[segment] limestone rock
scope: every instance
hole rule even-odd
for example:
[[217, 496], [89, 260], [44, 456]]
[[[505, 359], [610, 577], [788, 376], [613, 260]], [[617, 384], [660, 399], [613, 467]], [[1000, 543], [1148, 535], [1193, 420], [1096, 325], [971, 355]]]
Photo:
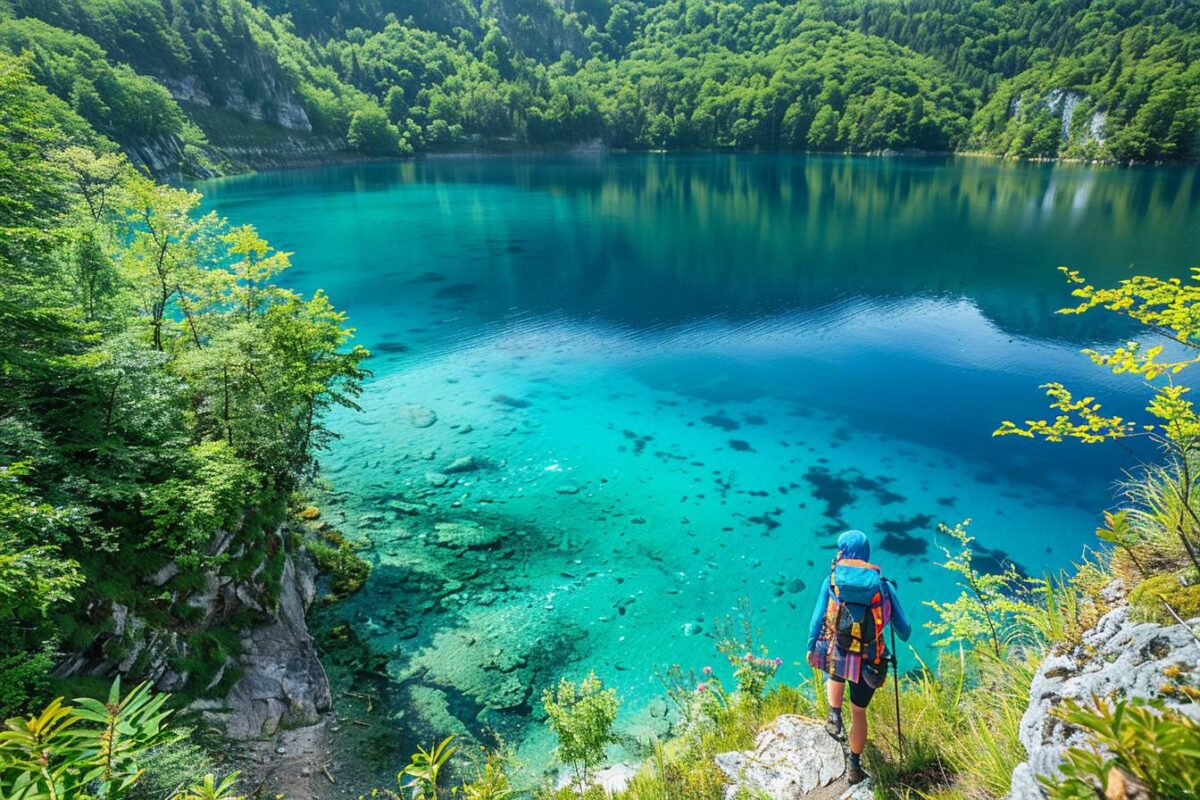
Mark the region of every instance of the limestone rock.
[[[1037, 779], [1039, 775], [1057, 776], [1064, 751], [1087, 741], [1083, 733], [1065, 724], [1051, 713], [1062, 701], [1069, 699], [1086, 704], [1093, 696], [1159, 698], [1159, 689], [1164, 682], [1163, 670], [1173, 664], [1189, 668], [1200, 662], [1200, 645], [1184, 625], [1167, 626], [1129, 621], [1129, 606], [1122, 605], [1106, 614], [1083, 638], [1083, 644], [1072, 652], [1051, 655], [1043, 661], [1031, 685], [1030, 702], [1020, 724], [1020, 739], [1028, 754], [1028, 760], [1014, 769], [1009, 800], [1046, 800]], [[1168, 705], [1200, 721], [1200, 706], [1190, 703], [1182, 704], [1164, 697]]]
[[850, 788], [845, 780], [846, 759], [842, 744], [832, 738], [825, 732], [821, 723], [793, 715], [782, 715], [758, 735], [753, 750], [718, 754], [715, 758], [716, 765], [732, 780], [725, 797], [732, 798], [743, 791], [752, 796], [762, 796], [777, 800], [856, 800], [872, 796], [869, 781]]
[[311, 571], [304, 565], [298, 569], [296, 561], [290, 557], [284, 564], [279, 605], [272, 623], [249, 630], [243, 638], [244, 652], [238, 659], [241, 676], [227, 695], [225, 704], [230, 710], [225, 729], [233, 738], [251, 738], [279, 730], [281, 726], [292, 727], [315, 724], [322, 713], [331, 707], [332, 701], [328, 680], [307, 628], [305, 613], [315, 593]]

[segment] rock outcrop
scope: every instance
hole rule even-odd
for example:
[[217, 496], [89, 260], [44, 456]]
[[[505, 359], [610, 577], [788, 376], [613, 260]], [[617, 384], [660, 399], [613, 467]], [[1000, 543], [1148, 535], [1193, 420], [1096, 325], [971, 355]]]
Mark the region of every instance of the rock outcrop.
[[826, 733], [821, 723], [793, 715], [782, 715], [758, 734], [753, 750], [723, 753], [716, 756], [716, 764], [731, 780], [725, 796], [730, 800], [743, 791], [753, 797], [768, 797], [772, 800], [870, 800], [873, 790], [869, 781], [851, 787], [846, 780], [846, 752], [843, 744], [835, 740]]
[[[60, 677], [81, 674], [106, 677], [124, 673], [150, 681], [160, 691], [177, 691], [186, 687], [211, 695], [194, 703], [212, 724], [220, 726], [231, 738], [244, 739], [273, 734], [280, 729], [313, 724], [331, 705], [330, 688], [304, 617], [315, 595], [315, 569], [305, 554], [287, 552], [289, 534], [283, 527], [275, 533], [277, 546], [285, 552], [277, 581], [268, 577], [262, 564], [249, 577], [237, 578], [215, 572], [206, 573], [202, 587], [186, 593], [168, 588], [181, 570], [171, 562], [144, 580], [150, 585], [171, 593], [174, 606], [189, 612], [187, 626], [153, 625], [120, 603], [96, 604], [87, 610], [92, 617], [111, 616], [109, 629], [86, 650], [63, 661], [55, 671]], [[233, 619], [256, 621], [237, 630], [239, 643], [210, 676], [206, 670], [200, 686], [197, 676], [179, 665], [193, 662], [194, 650], [188, 639], [199, 631], [229, 630]], [[210, 545], [210, 556], [241, 557], [242, 548], [233, 544], [237, 535], [222, 531]], [[237, 675], [223, 698], [212, 696]]]
[[1020, 725], [1020, 739], [1030, 757], [1013, 771], [1010, 800], [1045, 800], [1037, 776], [1056, 776], [1065, 751], [1086, 741], [1084, 734], [1061, 721], [1052, 713], [1064, 700], [1073, 700], [1086, 704], [1094, 697], [1163, 698], [1168, 706], [1200, 721], [1200, 706], [1190, 702], [1176, 703], [1159, 691], [1166, 681], [1164, 670], [1176, 664], [1189, 672], [1200, 663], [1200, 644], [1186, 625], [1163, 626], [1155, 623], [1130, 621], [1128, 605], [1119, 605], [1104, 616], [1071, 652], [1051, 655], [1041, 665], [1031, 687], [1031, 700]]
[[245, 739], [274, 734], [283, 727], [289, 728], [315, 724], [332, 703], [329, 683], [306, 623], [306, 611], [315, 596], [314, 575], [306, 560], [297, 567], [297, 559], [288, 558], [281, 580], [280, 600], [273, 621], [266, 625], [249, 629], [242, 636], [240, 655], [235, 660], [241, 675], [222, 702], [201, 701], [208, 717], [222, 723], [230, 738]]

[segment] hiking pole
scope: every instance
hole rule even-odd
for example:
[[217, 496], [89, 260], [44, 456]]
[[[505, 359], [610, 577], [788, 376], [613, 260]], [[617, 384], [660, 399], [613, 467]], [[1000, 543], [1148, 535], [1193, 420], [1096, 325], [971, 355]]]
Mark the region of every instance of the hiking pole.
[[896, 641], [895, 626], [891, 625], [891, 632], [892, 655], [891, 659], [894, 671], [893, 681], [894, 683], [897, 739], [900, 757], [902, 761], [904, 748], [901, 725], [899, 681], [900, 676], [898, 666], [898, 657], [896, 647]]

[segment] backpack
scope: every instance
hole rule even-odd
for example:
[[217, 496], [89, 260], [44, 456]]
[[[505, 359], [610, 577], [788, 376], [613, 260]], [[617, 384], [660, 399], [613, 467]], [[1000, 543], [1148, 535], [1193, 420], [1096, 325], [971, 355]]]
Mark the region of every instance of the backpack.
[[883, 605], [884, 588], [880, 567], [858, 559], [840, 559], [833, 562], [830, 578], [830, 597], [826, 615], [826, 624], [841, 653], [861, 655], [863, 663], [878, 666], [886, 659], [887, 651], [883, 636], [885, 623]]

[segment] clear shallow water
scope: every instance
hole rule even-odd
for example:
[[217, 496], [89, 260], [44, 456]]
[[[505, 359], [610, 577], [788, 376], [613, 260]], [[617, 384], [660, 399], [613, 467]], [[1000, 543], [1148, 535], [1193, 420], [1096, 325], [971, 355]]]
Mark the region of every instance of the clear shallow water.
[[[500, 730], [533, 769], [544, 767], [550, 742], [530, 715], [542, 686], [594, 670], [623, 694], [623, 729], [641, 735], [665, 731], [657, 669], [713, 663], [712, 624], [747, 596], [772, 652], [785, 658], [784, 679], [799, 679], [809, 611], [839, 531], [853, 525], [873, 536], [876, 555], [918, 624], [930, 618], [922, 601], [948, 598], [954, 590], [940, 568], [936, 524], [970, 517], [981, 545], [1037, 575], [1078, 560], [1126, 462], [1120, 451], [991, 439], [998, 420], [1045, 414], [1039, 383], [1055, 379], [1105, 397], [1108, 407], [1134, 413], [1138, 398], [1077, 355], [1081, 347], [1131, 335], [1118, 320], [1053, 316], [1070, 298], [1056, 266], [1066, 263], [1101, 284], [1141, 271], [1182, 275], [1200, 250], [1200, 182], [1193, 170], [1114, 170], [977, 161], [703, 155], [541, 159], [451, 159], [275, 173], [203, 184], [209, 206], [239, 222], [253, 222], [274, 245], [296, 253], [288, 285], [329, 291], [375, 356], [361, 414], [338, 414], [333, 423], [344, 437], [322, 461], [339, 501], [331, 519], [366, 547], [375, 570], [367, 588], [332, 611], [383, 655], [388, 712], [398, 715], [397, 751], [436, 733]], [[444, 541], [464, 536], [498, 541], [472, 550]], [[435, 411], [438, 422], [422, 428], [411, 406]], [[464, 456], [478, 467], [439, 478]], [[930, 640], [920, 628], [913, 646], [930, 656]]]

